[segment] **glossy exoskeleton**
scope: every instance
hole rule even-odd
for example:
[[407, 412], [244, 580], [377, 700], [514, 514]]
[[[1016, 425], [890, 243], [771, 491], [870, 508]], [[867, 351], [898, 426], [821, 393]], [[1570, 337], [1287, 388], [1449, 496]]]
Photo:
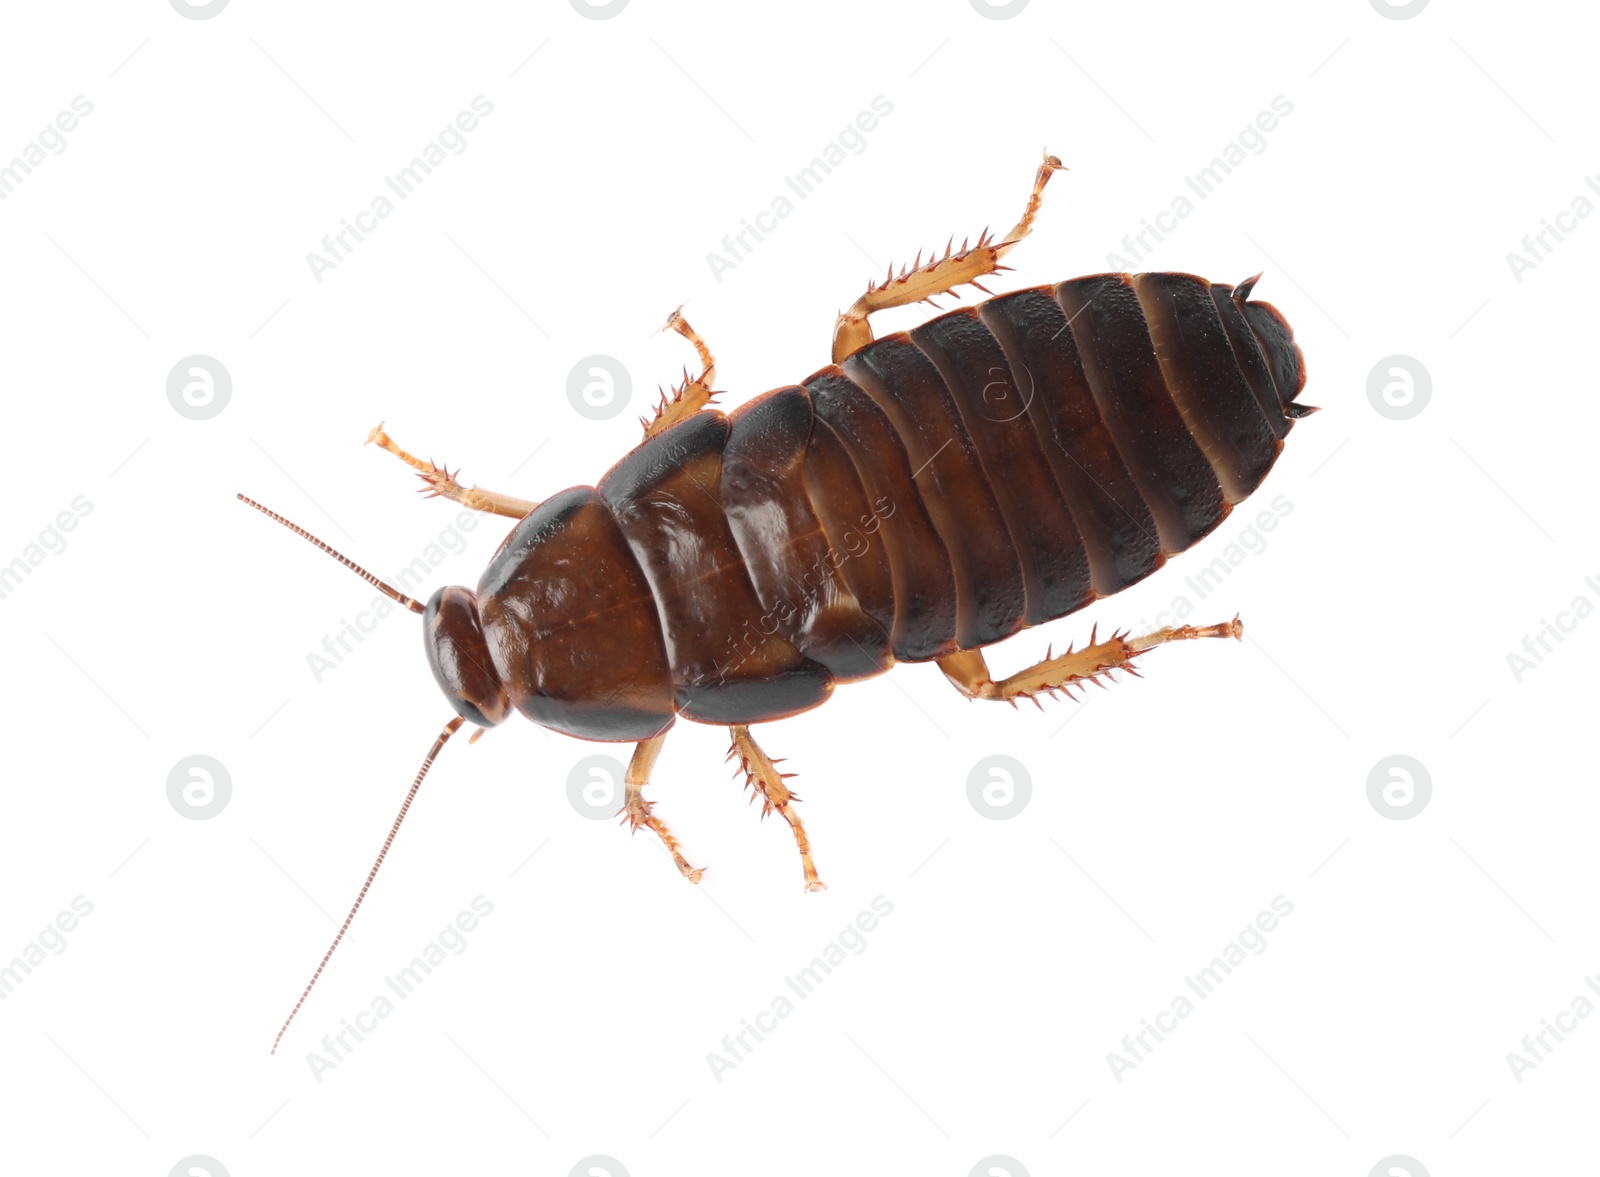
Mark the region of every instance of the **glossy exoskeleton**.
[[938, 316], [913, 330], [874, 340], [868, 319], [875, 311], [930, 299], [1004, 269], [998, 261], [1030, 231], [1046, 182], [1061, 163], [1046, 156], [1021, 221], [1007, 234], [888, 275], [838, 317], [831, 365], [724, 414], [711, 408], [715, 360], [678, 312], [667, 323], [696, 346], [705, 368], [661, 405], [642, 442], [593, 485], [568, 488], [540, 504], [458, 484], [450, 471], [408, 455], [379, 426], [369, 438], [414, 466], [433, 494], [517, 520], [475, 588], [445, 587], [423, 604], [386, 585], [280, 516], [245, 500], [323, 548], [422, 618], [429, 666], [457, 714], [437, 737], [346, 920], [312, 982], [349, 926], [438, 750], [466, 721], [488, 730], [517, 714], [574, 737], [636, 743], [619, 812], [630, 826], [651, 828], [691, 882], [701, 878], [642, 792], [676, 718], [729, 726], [734, 757], [752, 789], [791, 826], [808, 890], [823, 889], [787, 777], [755, 742], [748, 725], [794, 715], [824, 703], [837, 685], [884, 673], [897, 662], [933, 660], [965, 696], [1014, 702], [1102, 679], [1156, 645], [1192, 638], [1242, 636], [1240, 621], [1110, 636], [995, 680], [982, 648], [1131, 586], [1213, 530], [1267, 476], [1295, 419], [1313, 410], [1296, 402], [1305, 382], [1303, 358], [1281, 313], [1250, 297], [1256, 278], [1230, 288], [1185, 273], [1101, 274], [1018, 291]]

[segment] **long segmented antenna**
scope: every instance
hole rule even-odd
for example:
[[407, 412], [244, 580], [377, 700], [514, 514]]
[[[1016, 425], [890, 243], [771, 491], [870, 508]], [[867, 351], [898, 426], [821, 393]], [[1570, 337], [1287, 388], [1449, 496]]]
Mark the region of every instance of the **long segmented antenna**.
[[271, 1053], [274, 1054], [284, 1034], [306, 1000], [345, 934], [374, 880], [423, 781], [436, 757], [449, 738], [462, 726], [464, 719], [458, 715], [446, 724], [430, 750], [410, 788], [378, 855], [344, 922], [274, 1041]]
[[391, 587], [307, 531], [278, 514], [242, 494], [237, 494], [238, 499], [278, 522], [316, 546], [359, 575], [392, 599], [418, 614], [426, 612], [423, 604]]

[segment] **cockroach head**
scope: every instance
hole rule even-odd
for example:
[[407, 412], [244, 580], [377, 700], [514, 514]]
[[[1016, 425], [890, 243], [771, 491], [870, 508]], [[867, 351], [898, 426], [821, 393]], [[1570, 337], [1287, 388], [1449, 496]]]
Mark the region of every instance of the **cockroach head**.
[[483, 727], [492, 727], [504, 721], [511, 711], [509, 698], [488, 651], [474, 594], [462, 586], [449, 586], [438, 590], [426, 604], [422, 620], [428, 661], [436, 681], [460, 716]]

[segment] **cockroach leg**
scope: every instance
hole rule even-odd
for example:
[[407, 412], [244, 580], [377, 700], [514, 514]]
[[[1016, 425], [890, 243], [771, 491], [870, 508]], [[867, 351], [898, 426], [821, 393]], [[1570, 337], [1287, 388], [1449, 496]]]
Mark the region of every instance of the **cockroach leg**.
[[623, 822], [636, 832], [641, 826], [647, 827], [659, 837], [682, 875], [692, 883], [699, 883], [704, 869], [691, 867], [682, 854], [677, 840], [665, 823], [653, 816], [654, 802], [643, 799], [642, 790], [649, 782], [649, 777], [666, 739], [666, 732], [637, 744], [626, 773], [626, 800], [623, 812]]
[[670, 395], [662, 394], [653, 419], [640, 418], [646, 439], [708, 407], [716, 393], [711, 389], [715, 379], [715, 360], [703, 339], [682, 316], [681, 307], [673, 311], [662, 330], [674, 330], [694, 346], [702, 366], [702, 373], [692, 380], [685, 369], [682, 383]]
[[937, 664], [946, 677], [961, 693], [969, 698], [985, 697], [982, 688], [994, 686], [982, 649], [972, 649], [941, 656], [936, 659]]
[[375, 443], [411, 466], [426, 485], [420, 493], [430, 497], [442, 497], [472, 509], [518, 519], [523, 518], [537, 507], [537, 503], [474, 487], [463, 487], [456, 481], [454, 473], [412, 455], [392, 440], [381, 423], [368, 434], [367, 444]]
[[662, 330], [674, 330], [693, 345], [701, 362], [703, 371], [698, 381], [709, 387], [715, 380], [715, 360], [703, 338], [693, 329], [682, 315], [681, 306], [673, 311]]
[[1007, 269], [998, 263], [1030, 231], [1041, 204], [1043, 191], [1052, 173], [1065, 168], [1057, 157], [1046, 153], [1037, 173], [1024, 214], [1008, 234], [998, 240], [985, 231], [974, 246], [952, 253], [953, 237], [942, 256], [935, 255], [922, 265], [920, 252], [911, 267], [903, 267], [897, 276], [891, 267], [882, 284], [874, 284], [836, 319], [832, 348], [833, 362], [838, 364], [874, 339], [868, 316], [877, 311], [924, 301], [947, 293], [956, 298], [955, 287], [969, 283], [989, 294], [977, 279]]
[[738, 759], [740, 771], [745, 774], [748, 787], [763, 798], [763, 818], [775, 810], [781, 814], [792, 830], [801, 857], [806, 892], [819, 892], [828, 889], [820, 879], [811, 856], [809, 840], [795, 804], [800, 799], [790, 791], [785, 782], [795, 774], [779, 772], [774, 761], [757, 745], [746, 725], [734, 725], [729, 728], [732, 739], [728, 759]]
[[1080, 651], [1069, 650], [1061, 656], [1050, 657], [997, 683], [991, 678], [981, 650], [964, 650], [936, 659], [940, 668], [961, 693], [969, 698], [998, 700], [1035, 699], [1037, 695], [1064, 692], [1071, 698], [1073, 687], [1091, 682], [1103, 687], [1102, 679], [1119, 669], [1138, 675], [1133, 659], [1152, 648], [1170, 642], [1206, 638], [1242, 638], [1243, 628], [1237, 614], [1231, 621], [1205, 626], [1166, 627], [1137, 639], [1124, 634], [1114, 634], [1104, 642], [1097, 642], [1093, 633], [1089, 645]]

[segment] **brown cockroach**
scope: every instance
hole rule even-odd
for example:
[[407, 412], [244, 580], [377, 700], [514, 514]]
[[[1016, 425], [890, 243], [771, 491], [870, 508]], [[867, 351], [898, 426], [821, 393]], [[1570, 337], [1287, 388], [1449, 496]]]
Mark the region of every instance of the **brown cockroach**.
[[785, 775], [756, 743], [748, 725], [795, 715], [827, 701], [835, 685], [881, 674], [900, 661], [934, 661], [964, 696], [1015, 703], [1129, 670], [1136, 655], [1169, 641], [1243, 635], [1239, 620], [1090, 642], [996, 681], [982, 649], [1022, 630], [1063, 616], [1141, 580], [1214, 529], [1266, 477], [1294, 420], [1314, 410], [1295, 402], [1305, 382], [1302, 356], [1281, 313], [1249, 297], [1259, 275], [1231, 288], [1182, 273], [1100, 274], [991, 298], [875, 341], [868, 315], [976, 286], [1030, 230], [1057, 159], [1045, 156], [1022, 218], [1010, 232], [890, 273], [836, 319], [831, 365], [724, 414], [710, 408], [716, 361], [678, 311], [666, 323], [695, 346], [704, 370], [663, 399], [640, 444], [593, 486], [570, 487], [539, 504], [459, 484], [450, 471], [409, 455], [378, 426], [368, 438], [414, 467], [431, 494], [517, 521], [475, 588], [442, 587], [425, 605], [393, 589], [287, 520], [246, 498], [422, 617], [429, 667], [457, 714], [438, 735], [347, 918], [293, 1011], [297, 1013], [360, 906], [435, 755], [465, 721], [487, 730], [515, 714], [580, 739], [637, 743], [625, 779], [624, 823], [653, 830], [691, 883], [701, 878], [642, 792], [675, 718], [730, 727], [734, 757], [750, 787], [792, 827], [808, 892], [823, 889]]

